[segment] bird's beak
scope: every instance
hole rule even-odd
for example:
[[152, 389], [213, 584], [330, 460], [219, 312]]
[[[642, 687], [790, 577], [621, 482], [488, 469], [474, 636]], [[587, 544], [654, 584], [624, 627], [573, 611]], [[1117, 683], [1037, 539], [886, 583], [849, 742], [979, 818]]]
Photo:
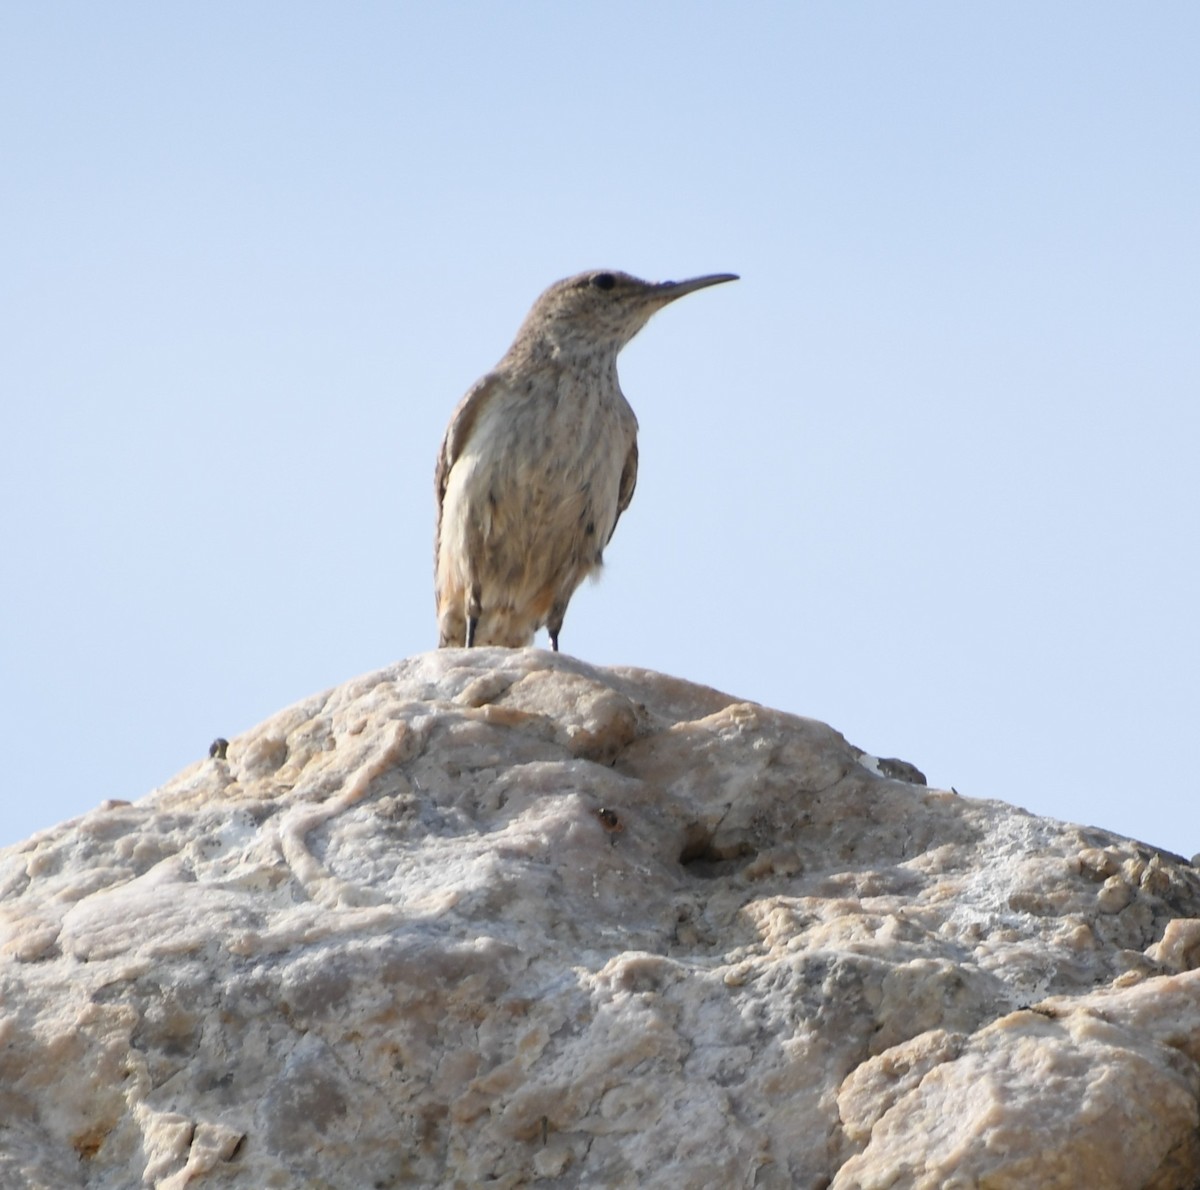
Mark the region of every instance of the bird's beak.
[[712, 274], [677, 282], [673, 281], [663, 282], [655, 286], [655, 291], [660, 297], [664, 304], [703, 288], [739, 279], [736, 274]]

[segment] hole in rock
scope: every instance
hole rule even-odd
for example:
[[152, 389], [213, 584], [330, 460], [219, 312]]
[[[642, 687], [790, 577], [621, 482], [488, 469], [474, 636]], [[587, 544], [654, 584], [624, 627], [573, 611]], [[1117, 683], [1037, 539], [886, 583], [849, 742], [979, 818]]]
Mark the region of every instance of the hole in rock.
[[711, 879], [731, 874], [740, 868], [756, 854], [755, 849], [744, 841], [717, 843], [711, 834], [699, 827], [693, 827], [689, 832], [678, 860], [690, 876]]

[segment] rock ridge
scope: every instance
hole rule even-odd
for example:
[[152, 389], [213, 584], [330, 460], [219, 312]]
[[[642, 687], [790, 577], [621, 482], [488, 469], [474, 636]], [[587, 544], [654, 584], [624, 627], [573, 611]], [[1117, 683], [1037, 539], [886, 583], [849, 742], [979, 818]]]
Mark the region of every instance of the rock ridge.
[[644, 670], [598, 667], [539, 650], [470, 649], [418, 655], [293, 705], [135, 803], [111, 802], [0, 854], [0, 1186], [116, 1188], [493, 1186], [1186, 1188], [1200, 1183], [1200, 877], [1186, 861], [1105, 832], [926, 787], [913, 766], [869, 756], [827, 726]]

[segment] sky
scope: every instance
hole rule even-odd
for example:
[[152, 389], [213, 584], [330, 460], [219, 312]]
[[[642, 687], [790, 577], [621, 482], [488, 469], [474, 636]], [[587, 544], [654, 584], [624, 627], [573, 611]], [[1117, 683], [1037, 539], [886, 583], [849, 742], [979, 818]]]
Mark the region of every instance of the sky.
[[1195, 765], [1200, 663], [1200, 410], [1200, 8], [1189, 3], [522, 3], [64, 3], [0, 6], [0, 731], [5, 755], [0, 846], [117, 798], [135, 799], [293, 701], [437, 645], [432, 580], [433, 460], [458, 397], [502, 356], [535, 296], [557, 278], [595, 267], [661, 280], [730, 271], [742, 280], [691, 295], [658, 315], [621, 356], [621, 385], [641, 420], [639, 489], [606, 554], [605, 574], [573, 599], [560, 643], [587, 662], [655, 669], [831, 724], [863, 750], [916, 763], [934, 785], [1129, 835], [1186, 857], [1200, 851]]

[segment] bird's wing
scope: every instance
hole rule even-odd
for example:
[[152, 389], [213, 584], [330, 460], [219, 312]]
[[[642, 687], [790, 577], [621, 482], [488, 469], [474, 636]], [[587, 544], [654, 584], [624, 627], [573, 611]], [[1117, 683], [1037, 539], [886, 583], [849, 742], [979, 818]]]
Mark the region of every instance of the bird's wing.
[[435, 471], [435, 495], [437, 507], [437, 527], [435, 539], [435, 555], [440, 546], [440, 536], [443, 502], [451, 469], [468, 441], [480, 413], [495, 390], [497, 379], [495, 373], [490, 373], [479, 381], [465, 394], [452, 415], [439, 451]]
[[613, 528], [609, 535], [610, 542], [621, 515], [631, 502], [636, 485], [638, 465], [638, 451], [636, 437], [631, 442], [624, 464], [619, 485], [617, 514], [613, 524]]

